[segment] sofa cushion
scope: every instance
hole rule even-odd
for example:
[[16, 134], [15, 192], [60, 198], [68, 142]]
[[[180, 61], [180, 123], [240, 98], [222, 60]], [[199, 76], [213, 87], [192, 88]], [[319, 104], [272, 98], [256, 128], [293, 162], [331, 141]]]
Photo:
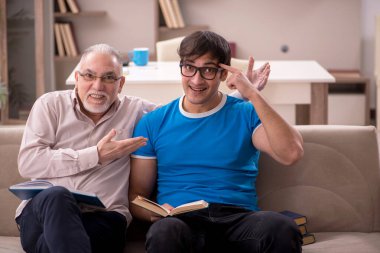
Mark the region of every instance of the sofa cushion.
[[304, 157], [297, 163], [289, 167], [281, 165], [263, 154], [260, 160], [260, 172], [257, 183], [259, 200], [259, 205], [262, 209], [275, 211], [290, 210], [306, 215], [308, 219], [307, 227], [309, 232], [366, 232], [379, 231], [380, 204], [380, 190], [379, 163], [376, 131], [375, 127], [351, 126], [297, 126], [301, 131], [304, 141]]
[[349, 232], [323, 232], [321, 233], [315, 233], [316, 243], [303, 246], [303, 253], [324, 253], [328, 252], [339, 253], [376, 253], [380, 252], [380, 233], [371, 233]]
[[18, 237], [12, 237], [0, 236], [0, 252], [3, 253], [24, 253], [20, 242], [20, 238]]
[[13, 184], [26, 180], [20, 177], [17, 165], [17, 158], [19, 150], [24, 127], [20, 126], [11, 127], [9, 126], [0, 126], [0, 162], [1, 160], [0, 169], [0, 198], [1, 202], [0, 209], [0, 236], [18, 236], [19, 234], [15, 221], [14, 222], [15, 211], [20, 202], [19, 199], [9, 192], [8, 187]]

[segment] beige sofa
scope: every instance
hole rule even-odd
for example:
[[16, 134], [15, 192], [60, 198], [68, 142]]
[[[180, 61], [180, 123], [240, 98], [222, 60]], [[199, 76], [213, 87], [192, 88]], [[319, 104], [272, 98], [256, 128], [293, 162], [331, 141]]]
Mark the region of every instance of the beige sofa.
[[[305, 144], [305, 154], [303, 159], [293, 166], [285, 167], [275, 162], [266, 155], [262, 155], [260, 162], [261, 169], [257, 184], [260, 206], [265, 210], [291, 210], [305, 214], [308, 218], [307, 229], [316, 235], [316, 243], [303, 247], [303, 252], [332, 252], [336, 253], [365, 252], [380, 252], [380, 185], [378, 148], [375, 127], [337, 126], [297, 126], [304, 138]], [[1, 126], [0, 132], [0, 253], [9, 252], [23, 252], [19, 242], [18, 231], [13, 218], [15, 209], [19, 201], [8, 192], [7, 187], [12, 184], [22, 181], [18, 174], [16, 160], [23, 129], [22, 127], [7, 127]], [[145, 226], [139, 223], [135, 223], [129, 228], [127, 246], [125, 252], [143, 252], [144, 232]]]

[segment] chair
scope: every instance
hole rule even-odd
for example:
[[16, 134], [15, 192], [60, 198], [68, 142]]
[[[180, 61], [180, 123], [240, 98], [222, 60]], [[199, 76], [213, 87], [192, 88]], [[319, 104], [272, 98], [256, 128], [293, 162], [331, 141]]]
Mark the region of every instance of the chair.
[[184, 37], [179, 37], [171, 39], [156, 42], [157, 61], [178, 61], [178, 63], [180, 59], [178, 55], [177, 51], [180, 45], [180, 44]]

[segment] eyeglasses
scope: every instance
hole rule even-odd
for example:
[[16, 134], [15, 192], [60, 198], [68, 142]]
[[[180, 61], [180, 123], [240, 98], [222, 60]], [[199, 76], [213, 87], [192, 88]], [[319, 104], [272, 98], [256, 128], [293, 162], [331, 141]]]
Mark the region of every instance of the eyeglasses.
[[94, 81], [98, 78], [100, 78], [101, 82], [109, 84], [113, 84], [117, 81], [121, 79], [121, 75], [120, 77], [116, 77], [115, 75], [111, 74], [107, 74], [103, 76], [97, 76], [93, 74], [89, 73], [82, 73], [78, 71], [78, 74], [86, 81], [91, 82], [89, 81]]
[[215, 79], [216, 76], [219, 71], [223, 70], [222, 68], [210, 67], [196, 67], [192, 65], [185, 63], [180, 63], [181, 74], [186, 77], [192, 77], [196, 75], [196, 74], [198, 70], [202, 78], [207, 80], [211, 80]]

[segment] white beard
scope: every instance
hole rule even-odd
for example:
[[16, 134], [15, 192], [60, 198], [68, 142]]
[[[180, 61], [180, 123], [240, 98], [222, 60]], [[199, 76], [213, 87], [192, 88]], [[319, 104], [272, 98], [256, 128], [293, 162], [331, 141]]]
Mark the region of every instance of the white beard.
[[[106, 112], [111, 104], [110, 98], [108, 94], [104, 92], [100, 92], [100, 91], [98, 92], [89, 92], [87, 93], [83, 102], [83, 105], [86, 110], [92, 113], [96, 113], [97, 114]], [[87, 98], [93, 94], [101, 95], [106, 97], [106, 102], [103, 104], [98, 104], [88, 103]]]

